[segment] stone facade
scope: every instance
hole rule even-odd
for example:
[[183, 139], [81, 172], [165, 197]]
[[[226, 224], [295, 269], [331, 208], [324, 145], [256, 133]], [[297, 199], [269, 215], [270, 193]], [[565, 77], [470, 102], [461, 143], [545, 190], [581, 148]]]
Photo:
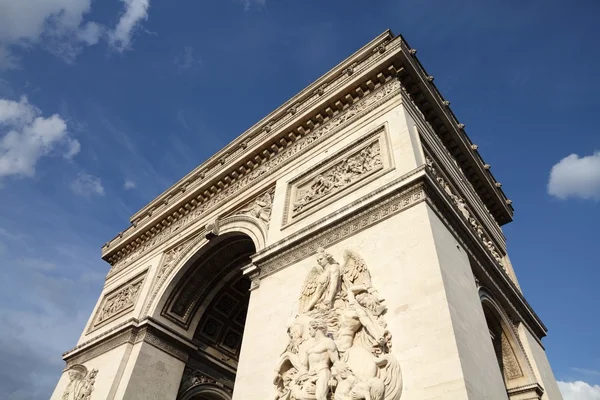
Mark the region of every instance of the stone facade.
[[51, 399], [281, 399], [289, 400], [402, 399], [561, 399], [541, 342], [547, 329], [524, 298], [508, 255], [502, 226], [512, 220], [512, 206], [470, 139], [405, 40], [386, 31], [262, 120], [130, 218], [131, 225], [102, 247], [102, 257], [111, 265], [102, 294], [76, 346], [62, 356], [67, 365]]

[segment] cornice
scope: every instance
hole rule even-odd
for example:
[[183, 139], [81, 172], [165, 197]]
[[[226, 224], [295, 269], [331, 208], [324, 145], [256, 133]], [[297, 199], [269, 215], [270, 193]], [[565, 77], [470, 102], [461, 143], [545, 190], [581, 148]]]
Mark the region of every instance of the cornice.
[[187, 355], [189, 351], [195, 352], [199, 348], [186, 338], [152, 318], [148, 317], [140, 321], [136, 318], [132, 318], [97, 336], [81, 344], [63, 354], [63, 359], [67, 364], [67, 368], [71, 365], [85, 362], [120, 346], [127, 343], [134, 344], [143, 341], [156, 347], [182, 360], [187, 360]]
[[[138, 226], [128, 234], [124, 233], [112, 241], [110, 245], [105, 245], [103, 257], [113, 265], [145, 246], [150, 241], [154, 242], [159, 238], [162, 243], [165, 229], [174, 227], [179, 231], [182, 220], [196, 220], [202, 215], [226, 202], [252, 185], [256, 185], [278, 170], [333, 134], [398, 94], [400, 89], [400, 84], [394, 77], [394, 68], [380, 72], [372, 69], [357, 77], [347, 89], [348, 94], [335, 101], [332, 107], [322, 104], [323, 111], [312, 117], [305, 116], [303, 124], [299, 124], [294, 131], [282, 130], [289, 133], [273, 139], [271, 147], [255, 155], [253, 161], [246, 158], [233, 165], [228, 175], [222, 177], [216, 182], [208, 182], [211, 186], [202, 192], [205, 187], [200, 187], [190, 192], [193, 197], [175, 211], [167, 213], [161, 212], [159, 221], [152, 226]], [[354, 93], [354, 97], [348, 93]]]
[[450, 102], [444, 98], [433, 82], [435, 78], [428, 74], [416, 56], [416, 50], [410, 47], [401, 35], [400, 54], [409, 55], [403, 59], [402, 66], [398, 72], [398, 77], [417, 106], [461, 167], [475, 188], [478, 194], [500, 225], [511, 222], [513, 213], [512, 201], [508, 199], [502, 190], [501, 185], [494, 177], [490, 171], [490, 166], [484, 162], [477, 150], [478, 146], [471, 141], [465, 130], [465, 124], [460, 122], [450, 108]]
[[[361, 97], [360, 93], [346, 93], [339, 98], [340, 90], [361, 73], [371, 69], [386, 56], [386, 46], [394, 37], [389, 30], [380, 35], [305, 89], [264, 118], [191, 172], [131, 217], [131, 226], [102, 247], [104, 259], [122, 239], [138, 231], [138, 227], [146, 226], [155, 220], [154, 216], [183, 208], [179, 213], [187, 211], [184, 203], [195, 198], [189, 192], [199, 193], [210, 196], [231, 183], [284, 147], [296, 139], [289, 134], [298, 137], [320, 125], [338, 111], [338, 107]], [[301, 121], [305, 114], [321, 104], [325, 106], [320, 113], [312, 116], [312, 121]], [[234, 172], [222, 180], [214, 179], [225, 172]], [[244, 158], [243, 162], [236, 162]], [[293, 132], [284, 132], [289, 129]]]
[[131, 220], [132, 225], [102, 247], [102, 257], [113, 265], [162, 232], [166, 228], [191, 213], [206, 213], [209, 207], [213, 209], [239, 192], [241, 182], [256, 184], [259, 176], [268, 175], [263, 165], [267, 164], [276, 169], [288, 161], [279, 156], [296, 143], [320, 130], [334, 119], [339, 119], [357, 104], [369, 97], [387, 82], [398, 77], [419, 109], [460, 165], [480, 197], [500, 224], [508, 222], [512, 219], [512, 207], [479, 155], [464, 131], [464, 125], [460, 124], [433, 83], [433, 78], [427, 74], [402, 36], [393, 37], [389, 29], [277, 109], [191, 172], [133, 216]]

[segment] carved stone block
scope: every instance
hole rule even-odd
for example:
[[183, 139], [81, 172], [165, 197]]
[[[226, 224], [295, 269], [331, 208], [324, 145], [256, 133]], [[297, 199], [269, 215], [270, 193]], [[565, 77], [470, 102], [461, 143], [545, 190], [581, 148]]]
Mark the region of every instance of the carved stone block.
[[107, 294], [102, 301], [100, 306], [97, 311], [92, 325], [90, 331], [98, 328], [108, 322], [129, 311], [134, 308], [135, 304], [140, 292], [146, 276], [147, 270], [146, 270], [123, 285]]
[[346, 147], [316, 167], [304, 173], [290, 182], [287, 193], [286, 204], [283, 221], [284, 226], [301, 218], [321, 208], [334, 201], [342, 195], [348, 192], [351, 188], [355, 189], [369, 182], [392, 168], [392, 162], [389, 147], [389, 142], [385, 127], [381, 126], [373, 132]]

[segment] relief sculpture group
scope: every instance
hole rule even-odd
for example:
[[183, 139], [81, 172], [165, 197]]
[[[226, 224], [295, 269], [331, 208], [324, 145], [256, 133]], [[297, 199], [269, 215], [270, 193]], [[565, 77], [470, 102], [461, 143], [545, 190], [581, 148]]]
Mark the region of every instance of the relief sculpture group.
[[344, 252], [344, 264], [340, 265], [329, 253], [320, 247], [317, 256], [317, 264], [310, 272], [304, 283], [300, 297], [298, 314], [288, 328], [289, 343], [278, 361], [274, 382], [276, 389], [276, 400], [399, 400], [402, 390], [402, 380], [400, 366], [397, 360], [391, 353], [391, 342], [392, 336], [385, 323], [384, 316], [387, 310], [383, 300], [372, 285], [370, 273], [363, 259], [355, 252], [348, 250]]

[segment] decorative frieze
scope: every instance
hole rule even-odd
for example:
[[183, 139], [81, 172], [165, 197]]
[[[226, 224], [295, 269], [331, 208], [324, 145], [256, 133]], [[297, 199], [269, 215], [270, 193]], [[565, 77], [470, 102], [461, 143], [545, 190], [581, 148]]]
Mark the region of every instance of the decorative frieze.
[[401, 191], [362, 210], [319, 233], [313, 235], [288, 249], [279, 252], [274, 256], [263, 261], [258, 266], [260, 270], [259, 278], [263, 278], [298, 261], [316, 253], [318, 248], [324, 246], [329, 246], [355, 234], [360, 231], [404, 210], [426, 199], [425, 191], [422, 183], [418, 183]]
[[146, 235], [141, 239], [139, 244], [132, 243], [132, 250], [124, 251], [122, 256], [110, 257], [109, 262], [115, 262], [108, 275], [110, 277], [141, 257], [149, 249], [154, 248], [197, 220], [206, 213], [260, 180], [264, 179], [278, 169], [303, 154], [308, 150], [353, 122], [398, 94], [401, 86], [397, 79], [392, 79], [386, 82], [384, 78], [385, 83], [373, 87], [373, 91], [337, 112], [313, 129], [297, 136], [291, 134], [294, 138], [291, 144], [282, 147], [257, 163], [249, 162], [249, 167], [244, 169], [245, 173], [221, 188], [217, 188], [213, 191], [207, 191], [205, 195], [198, 196], [201, 200], [193, 200], [196, 204], [191, 211], [184, 209], [175, 216], [170, 216], [149, 231], [156, 230], [155, 234]]
[[183, 350], [178, 346], [173, 344], [174, 340], [167, 340], [156, 334], [149, 328], [145, 327], [138, 333], [134, 343], [144, 342], [149, 344], [171, 355], [176, 358], [180, 359], [181, 361], [186, 362], [189, 356], [187, 351]]
[[124, 314], [134, 308], [146, 275], [146, 270], [144, 272], [105, 296], [102, 301], [93, 324], [91, 330], [95, 329], [103, 325], [109, 321], [119, 316]]
[[483, 227], [477, 220], [469, 209], [464, 199], [456, 194], [446, 179], [439, 174], [435, 166], [433, 161], [430, 157], [426, 156], [426, 163], [428, 168], [435, 180], [442, 189], [445, 194], [452, 202], [461, 215], [467, 222], [492, 257], [502, 268], [504, 270], [504, 265], [502, 261], [502, 257], [497, 250], [495, 246], [484, 231]]
[[391, 161], [388, 138], [384, 127], [380, 127], [376, 131], [345, 148], [315, 169], [311, 169], [289, 183], [286, 199], [286, 209], [284, 213], [283, 221], [284, 225], [291, 221], [295, 220], [301, 215], [312, 209], [320, 208], [331, 202], [351, 188], [357, 188], [358, 183], [365, 184], [381, 174], [377, 173], [391, 168]]

